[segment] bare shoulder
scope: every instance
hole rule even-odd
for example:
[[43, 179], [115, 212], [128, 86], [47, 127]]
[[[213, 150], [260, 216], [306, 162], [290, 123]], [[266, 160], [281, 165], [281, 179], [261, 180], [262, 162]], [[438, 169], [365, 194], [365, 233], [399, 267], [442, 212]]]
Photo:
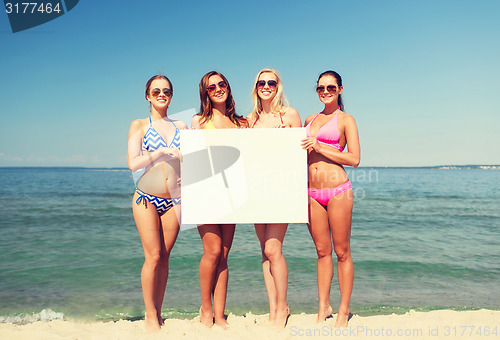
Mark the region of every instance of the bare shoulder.
[[191, 124], [191, 128], [200, 128], [200, 120], [201, 116], [199, 113], [195, 115], [192, 118]]
[[284, 112], [283, 117], [287, 122], [288, 126], [293, 127], [300, 127], [302, 126], [302, 122], [299, 114], [297, 110], [291, 107], [286, 107]]
[[353, 116], [349, 114], [342, 111], [339, 111], [339, 117], [344, 124], [350, 124], [354, 123], [355, 125], [355, 120]]
[[246, 117], [247, 122], [249, 126], [252, 126], [255, 121], [254, 115], [253, 111], [252, 113], [248, 114]]
[[291, 107], [286, 107], [284, 112], [283, 116], [286, 116], [292, 118], [300, 117], [298, 111], [295, 109]]
[[180, 129], [188, 129], [188, 127], [186, 123], [182, 121], [178, 120], [175, 120], [174, 122], [176, 126]]
[[304, 125], [306, 125], [310, 123], [312, 119], [317, 115], [315, 114], [308, 116], [305, 120]]
[[137, 119], [133, 121], [132, 122], [129, 131], [129, 135], [130, 135], [134, 134], [140, 130], [147, 124], [148, 120], [149, 119], [146, 118], [142, 119]]

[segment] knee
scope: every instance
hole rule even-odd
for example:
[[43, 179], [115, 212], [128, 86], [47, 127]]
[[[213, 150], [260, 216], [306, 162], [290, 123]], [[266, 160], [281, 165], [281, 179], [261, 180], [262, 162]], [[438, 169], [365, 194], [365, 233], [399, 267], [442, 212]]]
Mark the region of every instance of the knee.
[[271, 243], [267, 243], [265, 246], [264, 253], [265, 257], [271, 262], [273, 262], [277, 261], [282, 254], [282, 249], [280, 245], [275, 244]]
[[319, 260], [320, 259], [326, 257], [331, 257], [332, 255], [332, 248], [331, 244], [326, 244], [322, 245], [316, 245], [317, 255]]
[[204, 250], [204, 254], [203, 256], [209, 261], [213, 263], [217, 263], [219, 260], [221, 256], [221, 250], [219, 245], [219, 247], [209, 246], [211, 247], [206, 247]]
[[337, 261], [339, 262], [343, 262], [347, 261], [350, 257], [350, 248], [347, 246], [335, 246], [335, 252], [337, 257]]
[[159, 266], [162, 259], [160, 251], [159, 250], [157, 251], [149, 252], [151, 253], [145, 255], [145, 266], [155, 269]]

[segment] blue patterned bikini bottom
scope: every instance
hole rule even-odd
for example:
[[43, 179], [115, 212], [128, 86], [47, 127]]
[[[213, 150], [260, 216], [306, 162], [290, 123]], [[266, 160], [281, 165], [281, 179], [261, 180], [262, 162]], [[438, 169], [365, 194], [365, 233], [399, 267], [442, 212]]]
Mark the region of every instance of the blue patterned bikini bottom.
[[160, 217], [162, 215], [172, 207], [182, 202], [180, 197], [176, 198], [163, 198], [143, 192], [142, 190], [136, 188], [136, 192], [140, 195], [139, 196], [136, 201], [136, 204], [141, 204], [142, 202], [146, 208], [147, 206], [147, 202], [151, 203], [156, 209]]

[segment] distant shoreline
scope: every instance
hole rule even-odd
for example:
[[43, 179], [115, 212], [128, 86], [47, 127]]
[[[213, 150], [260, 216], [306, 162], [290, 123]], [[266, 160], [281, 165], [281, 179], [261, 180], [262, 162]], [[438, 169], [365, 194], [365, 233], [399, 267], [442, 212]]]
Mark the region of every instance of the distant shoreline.
[[[500, 165], [487, 165], [489, 164], [482, 165], [473, 164], [469, 165], [447, 165], [425, 166], [361, 166], [356, 169], [403, 169], [401, 170], [409, 169], [426, 169], [449, 170], [500, 170]], [[124, 170], [129, 171], [129, 169], [124, 167], [85, 167], [63, 166], [0, 166], [0, 169], [62, 169], [85, 170], [117, 170], [122, 171]]]

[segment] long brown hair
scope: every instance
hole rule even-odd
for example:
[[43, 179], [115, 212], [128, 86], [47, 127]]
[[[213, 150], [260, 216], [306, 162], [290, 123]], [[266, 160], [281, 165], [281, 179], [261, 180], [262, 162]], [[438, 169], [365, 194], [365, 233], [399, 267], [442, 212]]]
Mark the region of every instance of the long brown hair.
[[218, 75], [226, 82], [227, 86], [228, 96], [225, 103], [226, 105], [226, 116], [236, 125], [240, 127], [246, 123], [246, 119], [241, 116], [237, 115], [235, 109], [235, 104], [234, 100], [232, 96], [231, 88], [229, 83], [223, 74], [215, 71], [211, 71], [204, 75], [201, 80], [199, 84], [200, 104], [200, 111], [197, 115], [201, 116], [200, 124], [212, 119], [213, 115], [213, 107], [207, 89], [209, 85], [209, 78], [214, 75]]

